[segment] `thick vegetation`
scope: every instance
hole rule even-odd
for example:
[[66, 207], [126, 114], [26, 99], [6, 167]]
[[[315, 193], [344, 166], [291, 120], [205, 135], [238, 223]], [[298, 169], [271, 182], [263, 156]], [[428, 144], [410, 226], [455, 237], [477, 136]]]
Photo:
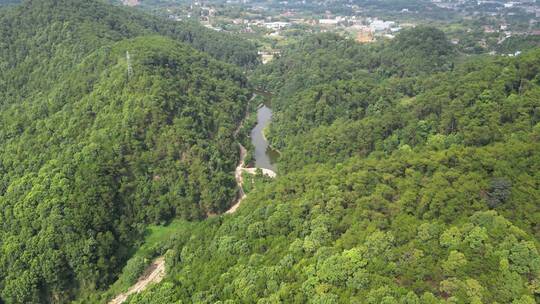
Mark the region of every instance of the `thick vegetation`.
[[[394, 40], [367, 46], [330, 34], [312, 36], [289, 47], [277, 61], [256, 70], [251, 79], [257, 87], [273, 92], [274, 122], [268, 134], [273, 145], [281, 151], [279, 178], [271, 180], [259, 176], [246, 180], [248, 196], [236, 214], [193, 221], [227, 210], [236, 194], [233, 172], [238, 160], [235, 131], [250, 107], [246, 80], [239, 66], [248, 67], [258, 62], [252, 44], [186, 24], [169, 22], [94, 1], [72, 0], [28, 1], [0, 12], [0, 262], [0, 303], [67, 303], [76, 298], [80, 303], [104, 302], [133, 283], [156, 253], [165, 254], [168, 275], [165, 281], [127, 299], [129, 303], [357, 303], [379, 304], [492, 303], [532, 304], [540, 301], [540, 151], [540, 51], [535, 49], [517, 57], [460, 57], [441, 31], [424, 27], [402, 31]], [[239, 134], [247, 134], [254, 118], [248, 118]], [[136, 249], [151, 223], [146, 242]], [[155, 226], [176, 219], [167, 227]]]
[[[283, 175], [273, 182], [257, 184], [236, 214], [179, 229], [168, 245], [169, 280], [129, 299], [131, 303], [217, 303], [531, 303], [540, 301], [540, 257], [538, 249], [540, 213], [537, 203], [540, 199], [540, 52], [536, 51], [514, 58], [475, 58], [460, 60], [437, 30], [420, 28], [404, 34], [389, 44], [364, 47], [333, 36], [315, 36], [294, 46], [274, 63], [261, 69], [255, 81], [276, 93], [273, 103], [276, 119], [270, 138], [283, 152], [279, 166]], [[426, 56], [424, 64], [411, 64]], [[422, 35], [433, 41], [425, 45]]]
[[[179, 231], [175, 236], [173, 250], [167, 262], [172, 273], [168, 282], [132, 299], [130, 303], [170, 303], [170, 299], [192, 302], [213, 303], [219, 300], [237, 303], [446, 303], [446, 299], [455, 303], [535, 303], [533, 299], [538, 290], [540, 260], [536, 238], [527, 232], [539, 219], [530, 219], [533, 225], [520, 222], [526, 228], [520, 228], [501, 215], [520, 206], [519, 216], [538, 210], [533, 201], [539, 197], [538, 186], [538, 156], [519, 163], [513, 162], [516, 156], [529, 155], [540, 147], [537, 140], [534, 144], [515, 146], [496, 145], [488, 148], [458, 148], [420, 153], [405, 150], [397, 152], [388, 158], [352, 159], [339, 166], [320, 165], [312, 166], [277, 180], [275, 184], [251, 192], [236, 216]], [[503, 178], [494, 176], [505, 176], [507, 195], [499, 195], [495, 189]], [[494, 197], [500, 198], [499, 211], [489, 209], [489, 200]]]
[[[77, 293], [104, 288], [114, 280], [148, 223], [163, 223], [175, 217], [198, 219], [226, 210], [237, 195], [233, 173], [239, 153], [232, 134], [243, 117], [248, 96], [245, 79], [240, 69], [199, 52], [196, 48], [223, 54], [225, 60], [243, 58], [236, 48], [245, 54], [252, 54], [249, 49], [209, 34], [206, 30], [173, 24], [94, 1], [30, 1], [2, 12], [0, 19], [0, 170], [0, 302], [19, 303], [67, 302]], [[214, 42], [220, 45], [218, 50], [211, 49]], [[233, 53], [220, 52], [229, 48]]]
[[68, 72], [86, 56], [97, 48], [125, 39], [145, 35], [153, 35], [157, 34], [188, 43], [195, 48], [208, 53], [218, 59], [244, 66], [257, 64], [257, 53], [254, 45], [238, 38], [209, 30], [197, 25], [163, 20], [130, 10], [105, 4], [98, 1], [66, 0], [56, 0], [34, 1], [28, 0], [16, 7], [0, 11], [0, 59], [0, 104], [25, 98], [34, 93], [47, 89]]

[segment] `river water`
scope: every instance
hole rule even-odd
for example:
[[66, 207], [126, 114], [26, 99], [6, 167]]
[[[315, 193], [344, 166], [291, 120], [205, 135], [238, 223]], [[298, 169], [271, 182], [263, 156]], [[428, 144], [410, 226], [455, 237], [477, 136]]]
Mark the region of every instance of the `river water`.
[[273, 171], [277, 171], [274, 165], [279, 155], [277, 151], [276, 151], [270, 147], [268, 142], [263, 134], [263, 130], [268, 127], [271, 122], [272, 118], [272, 110], [268, 107], [266, 105], [262, 105], [257, 111], [257, 124], [251, 132], [251, 141], [255, 148], [255, 167], [269, 169]]

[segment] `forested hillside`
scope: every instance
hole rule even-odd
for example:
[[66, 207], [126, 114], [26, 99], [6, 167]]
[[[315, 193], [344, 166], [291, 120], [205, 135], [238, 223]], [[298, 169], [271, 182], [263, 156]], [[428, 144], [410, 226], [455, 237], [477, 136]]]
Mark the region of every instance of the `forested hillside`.
[[79, 293], [106, 288], [116, 277], [142, 236], [148, 223], [164, 223], [174, 218], [201, 219], [210, 214], [223, 212], [232, 204], [236, 195], [236, 186], [233, 174], [238, 152], [233, 133], [242, 118], [249, 95], [241, 68], [219, 61], [195, 49], [207, 51], [224, 60], [249, 65], [255, 63], [256, 55], [248, 43], [219, 36], [193, 25], [175, 24], [94, 1], [70, 0], [25, 1], [22, 5], [0, 11], [0, 252], [0, 303], [66, 303]]
[[376, 44], [359, 44], [353, 41], [331, 33], [312, 35], [289, 46], [277, 60], [256, 70], [252, 80], [258, 87], [278, 94], [282, 96], [289, 96], [302, 89], [309, 88], [315, 85], [334, 81], [374, 77], [403, 76], [412, 76], [451, 69], [451, 60], [456, 53], [442, 31], [433, 28], [423, 27], [418, 27], [400, 33], [394, 40], [386, 41]]
[[276, 118], [269, 133], [271, 141], [283, 152], [279, 162], [281, 177], [250, 192], [237, 214], [197, 224], [186, 223], [162, 250], [170, 249], [166, 256], [170, 275], [166, 281], [141, 294], [130, 298], [129, 303], [171, 303], [175, 301], [205, 303], [497, 303], [532, 304], [540, 301], [540, 257], [538, 249], [540, 234], [540, 52], [536, 50], [516, 58], [486, 57], [464, 58], [451, 49], [444, 35], [431, 28], [418, 28], [404, 33], [391, 42], [369, 46], [361, 46], [332, 35], [314, 36], [291, 47], [276, 61], [257, 70], [253, 82], [274, 92], [272, 105]]
[[204, 51], [218, 59], [244, 66], [250, 66], [257, 63], [257, 52], [254, 45], [231, 35], [215, 32], [198, 25], [164, 20], [125, 8], [108, 5], [99, 1], [63, 0], [26, 0], [21, 5], [0, 11], [0, 37], [0, 57], [2, 61], [0, 68], [0, 104], [27, 97], [35, 92], [46, 89], [56, 82], [76, 64], [80, 63], [85, 56], [102, 46], [128, 38], [157, 34], [188, 43], [198, 50]]
[[[0, 8], [0, 275], [0, 303], [105, 303], [135, 282], [150, 260], [162, 254], [166, 261], [166, 280], [128, 298], [127, 303], [342, 303], [395, 304], [492, 303], [532, 304], [540, 302], [540, 49], [534, 48], [515, 57], [461, 55], [441, 31], [427, 26], [403, 30], [393, 39], [366, 45], [332, 34], [311, 35], [286, 47], [272, 63], [259, 67], [255, 45], [230, 34], [210, 31], [197, 25], [162, 20], [131, 9], [88, 0], [26, 0], [22, 4]], [[272, 93], [273, 122], [265, 134], [280, 154], [277, 179], [257, 177], [244, 190], [248, 194], [236, 213], [217, 216], [229, 208], [237, 194], [234, 174], [238, 156], [236, 131], [244, 138], [254, 120], [248, 113], [251, 86]]]

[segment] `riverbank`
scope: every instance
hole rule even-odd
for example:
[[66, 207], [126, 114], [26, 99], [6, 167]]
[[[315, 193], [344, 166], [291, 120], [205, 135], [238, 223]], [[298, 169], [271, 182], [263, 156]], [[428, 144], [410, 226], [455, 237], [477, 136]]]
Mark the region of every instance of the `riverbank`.
[[267, 137], [266, 134], [267, 130], [271, 127], [269, 126], [267, 126], [264, 130], [263, 128], [262, 134], [263, 138], [268, 142], [268, 147], [272, 150], [276, 152], [280, 156], [282, 155], [281, 151], [270, 144], [270, 142]]
[[267, 105], [263, 104], [262, 106], [258, 107], [257, 112], [257, 123], [250, 133], [251, 141], [255, 149], [254, 154], [255, 160], [254, 167], [268, 169], [275, 172], [276, 170], [274, 164], [279, 156], [277, 152], [271, 149], [268, 141], [265, 136], [264, 131], [270, 124], [272, 119], [272, 111]]

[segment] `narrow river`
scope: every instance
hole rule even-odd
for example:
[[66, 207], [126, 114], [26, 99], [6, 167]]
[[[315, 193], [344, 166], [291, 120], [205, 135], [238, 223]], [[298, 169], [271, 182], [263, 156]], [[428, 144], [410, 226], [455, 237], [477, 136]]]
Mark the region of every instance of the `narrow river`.
[[271, 122], [272, 116], [272, 110], [264, 104], [257, 111], [257, 124], [251, 132], [251, 137], [252, 143], [255, 148], [255, 167], [269, 169], [273, 171], [277, 171], [274, 165], [276, 161], [278, 156], [278, 152], [271, 148], [263, 133], [265, 128], [267, 128]]

